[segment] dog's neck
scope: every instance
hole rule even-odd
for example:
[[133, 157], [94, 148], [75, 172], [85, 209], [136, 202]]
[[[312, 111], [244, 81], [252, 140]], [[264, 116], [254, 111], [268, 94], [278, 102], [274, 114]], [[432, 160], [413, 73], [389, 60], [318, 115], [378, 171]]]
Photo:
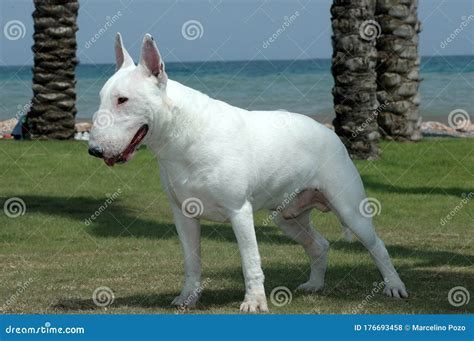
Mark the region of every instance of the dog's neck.
[[150, 133], [146, 143], [151, 148], [158, 160], [174, 160], [185, 159], [188, 157], [187, 152], [190, 146], [200, 139], [200, 135], [205, 127], [209, 122], [206, 116], [206, 108], [213, 99], [206, 95], [198, 91], [183, 85], [178, 82], [168, 79], [166, 90], [162, 92], [162, 105], [155, 111]]

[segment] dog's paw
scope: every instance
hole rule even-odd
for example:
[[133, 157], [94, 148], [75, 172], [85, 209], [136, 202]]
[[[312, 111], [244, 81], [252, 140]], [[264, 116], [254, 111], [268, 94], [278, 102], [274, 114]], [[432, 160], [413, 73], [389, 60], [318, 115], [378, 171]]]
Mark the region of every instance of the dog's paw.
[[241, 312], [251, 312], [249, 313], [258, 312], [268, 312], [268, 308], [266, 299], [265, 295], [260, 295], [258, 296], [253, 296], [250, 298], [245, 298], [243, 303], [241, 304], [240, 309]]
[[408, 296], [405, 286], [403, 282], [399, 280], [395, 280], [397, 281], [389, 281], [385, 283], [384, 292], [387, 296], [397, 298], [407, 298]]
[[196, 304], [199, 299], [199, 295], [197, 295], [193, 292], [184, 292], [186, 293], [181, 293], [179, 296], [175, 297], [171, 303], [171, 305], [177, 306], [179, 308], [186, 309], [195, 308]]
[[311, 293], [317, 292], [322, 290], [324, 286], [324, 283], [320, 282], [310, 281], [308, 281], [298, 286], [296, 290], [299, 291], [301, 291]]

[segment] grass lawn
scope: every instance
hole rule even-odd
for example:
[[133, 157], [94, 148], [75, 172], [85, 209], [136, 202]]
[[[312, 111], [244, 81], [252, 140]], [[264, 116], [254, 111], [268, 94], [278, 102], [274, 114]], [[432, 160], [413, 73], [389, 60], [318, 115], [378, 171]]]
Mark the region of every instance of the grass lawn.
[[[26, 213], [13, 219], [0, 210], [0, 313], [173, 313], [177, 311], [168, 304], [180, 292], [183, 270], [181, 250], [172, 221], [171, 213], [160, 183], [156, 163], [149, 151], [141, 150], [130, 164], [109, 168], [102, 162], [87, 155], [87, 143], [43, 141], [17, 142], [0, 140], [0, 204], [12, 197], [20, 197], [26, 204]], [[314, 213], [313, 221], [331, 243], [325, 290], [317, 294], [303, 294], [293, 290], [309, 277], [309, 264], [302, 248], [288, 239], [274, 226], [261, 226], [268, 213], [262, 211], [256, 217], [257, 234], [266, 279], [265, 284], [268, 298], [273, 288], [284, 285], [292, 291], [292, 302], [279, 308], [269, 301], [270, 313], [352, 313], [355, 309], [360, 313], [459, 313], [474, 312], [474, 298], [466, 306], [454, 307], [448, 303], [448, 293], [452, 287], [463, 286], [474, 295], [474, 200], [462, 203], [463, 195], [474, 191], [474, 140], [433, 139], [415, 144], [393, 143], [384, 142], [382, 160], [370, 162], [357, 162], [369, 196], [381, 201], [382, 212], [373, 219], [410, 294], [406, 301], [386, 298], [377, 284], [382, 280], [367, 251], [357, 242], [350, 243], [343, 241], [338, 222], [333, 214]], [[200, 304], [194, 313], [237, 313], [245, 292], [237, 246], [230, 226], [203, 222], [202, 256], [205, 287]], [[102, 286], [112, 288], [116, 299], [109, 307], [98, 307], [92, 303], [93, 290]], [[107, 200], [107, 195], [118, 196], [105, 211], [89, 224], [84, 223]], [[453, 211], [453, 218], [444, 224], [439, 221]]]

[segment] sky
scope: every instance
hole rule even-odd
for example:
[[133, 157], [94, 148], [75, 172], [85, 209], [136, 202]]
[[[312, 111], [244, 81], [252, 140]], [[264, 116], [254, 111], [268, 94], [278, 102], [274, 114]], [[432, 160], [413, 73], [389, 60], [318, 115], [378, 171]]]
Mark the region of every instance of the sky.
[[[332, 50], [331, 45], [330, 7], [332, 0], [132, 0], [80, 0], [77, 37], [78, 47], [78, 57], [82, 64], [114, 62], [113, 41], [116, 32], [121, 31], [126, 46], [133, 58], [138, 61], [141, 40], [145, 33], [152, 33], [165, 61], [189, 61], [330, 58]], [[419, 15], [423, 28], [420, 38], [420, 55], [474, 55], [474, 0], [419, 0]], [[27, 65], [33, 63], [32, 45], [33, 23], [31, 15], [34, 9], [33, 0], [0, 0], [0, 65]], [[278, 35], [277, 30], [283, 25], [286, 29]], [[278, 36], [272, 41], [268, 40], [274, 34]], [[462, 31], [454, 32], [462, 26]], [[454, 39], [446, 40], [454, 34]]]

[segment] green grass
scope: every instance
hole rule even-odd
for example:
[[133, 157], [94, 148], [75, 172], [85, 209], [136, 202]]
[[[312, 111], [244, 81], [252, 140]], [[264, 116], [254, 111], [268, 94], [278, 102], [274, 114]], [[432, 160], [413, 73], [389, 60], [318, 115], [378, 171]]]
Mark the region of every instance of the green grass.
[[[175, 313], [169, 303], [180, 290], [183, 270], [182, 257], [170, 210], [161, 187], [156, 163], [147, 150], [141, 150], [131, 163], [110, 168], [98, 160], [88, 156], [86, 143], [41, 141], [29, 142], [0, 141], [0, 201], [2, 205], [9, 197], [20, 197], [26, 204], [26, 214], [11, 219], [0, 210], [0, 311], [6, 313]], [[442, 225], [439, 221], [459, 204], [463, 193], [474, 192], [474, 140], [427, 140], [418, 144], [382, 143], [383, 155], [380, 161], [357, 162], [369, 196], [377, 198], [382, 204], [382, 213], [375, 217], [375, 223], [410, 294], [408, 300], [396, 300], [385, 297], [380, 290], [360, 309], [359, 313], [458, 313], [473, 312], [473, 296], [469, 304], [458, 308], [451, 306], [447, 299], [449, 290], [456, 286], [464, 286], [474, 295], [473, 217], [472, 200], [456, 213], [449, 223]], [[309, 265], [302, 248], [288, 239], [276, 228], [261, 226], [266, 213], [262, 212], [256, 216], [257, 234], [266, 280], [267, 296], [276, 286], [286, 286], [294, 292], [292, 302], [282, 307], [269, 306], [272, 313], [349, 313], [367, 297], [381, 277], [367, 252], [358, 242], [349, 243], [342, 241], [339, 225], [333, 214], [314, 213], [314, 223], [330, 241], [331, 245], [325, 290], [318, 294], [301, 294], [293, 290], [309, 276]], [[203, 222], [202, 256], [203, 260], [203, 279], [208, 279], [200, 304], [194, 313], [236, 313], [244, 294], [244, 288], [238, 249], [230, 226]], [[111, 287], [115, 295], [115, 302], [107, 308], [96, 307], [91, 300], [94, 289], [101, 286]], [[83, 222], [103, 204], [107, 196], [119, 190], [121, 194], [91, 225]]]

